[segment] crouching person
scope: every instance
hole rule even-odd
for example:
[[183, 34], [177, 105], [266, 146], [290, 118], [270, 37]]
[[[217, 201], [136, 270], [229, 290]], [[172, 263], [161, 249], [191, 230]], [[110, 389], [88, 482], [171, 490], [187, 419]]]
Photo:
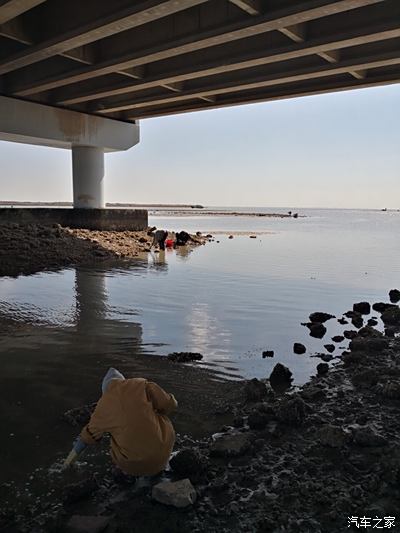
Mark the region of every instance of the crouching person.
[[176, 409], [177, 402], [172, 394], [168, 394], [158, 385], [143, 378], [137, 378], [125, 379], [123, 375], [111, 367], [103, 380], [102, 389], [103, 393], [88, 423], [83, 429], [66, 461], [66, 466], [74, 461], [80, 452], [88, 445], [94, 444], [99, 441], [106, 432], [111, 435], [111, 456], [114, 464], [127, 474], [135, 476], [150, 476], [158, 474], [165, 468], [173, 448], [175, 440], [175, 432], [168, 415]]

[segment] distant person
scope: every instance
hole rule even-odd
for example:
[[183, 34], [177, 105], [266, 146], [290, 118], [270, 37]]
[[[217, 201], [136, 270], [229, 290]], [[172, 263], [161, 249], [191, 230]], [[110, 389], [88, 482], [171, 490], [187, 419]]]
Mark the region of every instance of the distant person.
[[159, 246], [160, 250], [165, 250], [165, 242], [168, 236], [168, 231], [160, 230], [156, 230], [153, 236], [153, 246]]
[[189, 240], [191, 240], [191, 236], [186, 232], [185, 231], [181, 231], [181, 232], [176, 233], [176, 237], [175, 244], [177, 246], [182, 246], [186, 245]]
[[114, 463], [123, 473], [134, 476], [156, 475], [164, 469], [169, 459], [175, 440], [175, 432], [168, 415], [176, 409], [177, 402], [173, 395], [166, 392], [156, 384], [143, 378], [135, 378], [127, 379], [116, 369], [110, 368], [103, 379], [102, 386], [102, 395], [88, 423], [81, 432], [65, 462], [65, 466], [72, 464], [87, 445], [95, 444], [100, 441], [104, 433], [109, 433], [111, 437], [111, 456]]

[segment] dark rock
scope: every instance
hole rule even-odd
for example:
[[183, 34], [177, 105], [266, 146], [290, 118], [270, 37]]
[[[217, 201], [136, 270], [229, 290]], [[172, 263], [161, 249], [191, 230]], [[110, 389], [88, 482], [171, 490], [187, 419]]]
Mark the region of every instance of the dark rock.
[[369, 302], [358, 302], [360, 303], [356, 303], [353, 305], [353, 309], [354, 311], [365, 315], [370, 314], [371, 310], [371, 307]]
[[344, 337], [347, 339], [353, 339], [358, 336], [358, 332], [354, 330], [345, 330], [343, 333]]
[[333, 356], [332, 355], [328, 353], [329, 354], [322, 354], [320, 355], [320, 359], [325, 362], [328, 362], [332, 360], [333, 358]]
[[269, 380], [271, 384], [275, 383], [278, 384], [283, 382], [284, 383], [291, 383], [293, 379], [292, 377], [292, 373], [289, 368], [284, 365], [280, 363], [277, 363], [273, 369], [269, 377]]
[[306, 417], [307, 413], [310, 409], [300, 396], [297, 395], [292, 398], [286, 399], [281, 402], [278, 407], [277, 412], [277, 417], [280, 422], [288, 425], [289, 426], [300, 426], [304, 421]]
[[337, 343], [342, 342], [345, 338], [345, 337], [341, 335], [337, 335], [333, 337], [332, 336], [332, 341], [333, 341]]
[[335, 346], [332, 344], [328, 344], [324, 345], [324, 347], [329, 353], [333, 353], [335, 350]]
[[343, 325], [348, 324], [348, 322], [345, 318], [341, 317], [343, 318], [338, 319], [338, 322]]
[[229, 239], [233, 239], [234, 237], [235, 236], [231, 235], [230, 234]]
[[69, 520], [66, 525], [66, 533], [100, 533], [106, 529], [112, 517], [106, 516], [91, 516], [73, 515]]
[[380, 313], [382, 313], [388, 309], [392, 308], [397, 307], [397, 306], [391, 303], [387, 303], [380, 302], [373, 304], [372, 309]]
[[251, 402], [258, 401], [262, 400], [267, 394], [267, 387], [265, 383], [261, 381], [256, 378], [254, 378], [246, 382], [244, 389], [246, 400]]
[[379, 323], [378, 322], [375, 318], [371, 318], [367, 321], [367, 325], [373, 327], [371, 326], [375, 326]]
[[322, 312], [315, 312], [311, 314], [310, 314], [309, 318], [310, 322], [315, 323], [323, 323], [333, 318], [335, 318], [334, 315]]
[[322, 445], [334, 448], [341, 448], [347, 444], [349, 437], [343, 429], [342, 427], [329, 424], [319, 429], [317, 433], [317, 437], [319, 441]]
[[363, 353], [361, 352], [355, 351], [357, 352], [350, 352], [346, 351], [342, 353], [342, 360], [345, 367], [347, 367], [357, 365], [362, 363], [365, 362], [365, 358]]
[[324, 363], [319, 363], [316, 368], [318, 376], [321, 376], [326, 374], [329, 370], [329, 366], [327, 363], [323, 362]]
[[353, 352], [357, 351], [359, 352], [374, 353], [379, 352], [388, 348], [389, 344], [385, 338], [363, 337], [356, 337], [350, 342], [349, 349]]
[[172, 352], [174, 353], [170, 353], [167, 357], [170, 361], [177, 362], [189, 362], [203, 359], [203, 355], [199, 353], [187, 352]]
[[360, 328], [363, 326], [364, 322], [362, 317], [361, 316], [359, 317], [353, 317], [351, 320], [352, 323], [355, 327]]
[[396, 333], [397, 333], [397, 328], [396, 328], [392, 326], [387, 326], [389, 327], [385, 327], [384, 333], [385, 331], [385, 336], [390, 338], [394, 338]]
[[256, 239], [258, 237], [255, 235], [250, 235], [251, 240], [252, 239]]
[[317, 338], [323, 338], [323, 337], [327, 331], [325, 326], [321, 323], [315, 323], [312, 322], [308, 323], [304, 323], [302, 324], [309, 328], [310, 332], [310, 336]]
[[388, 325], [391, 326], [400, 326], [400, 308], [396, 306], [392, 308], [387, 309], [382, 313], [381, 318], [386, 327]]
[[206, 467], [206, 463], [204, 458], [200, 454], [197, 450], [185, 449], [180, 451], [170, 459], [169, 463], [173, 471], [179, 475], [179, 476], [191, 478], [200, 474], [204, 471]]
[[269, 419], [268, 415], [258, 412], [260, 411], [255, 411], [248, 416], [248, 424], [251, 430], [252, 429], [257, 430], [261, 430], [265, 428], [269, 420]]
[[376, 338], [381, 337], [384, 335], [378, 330], [370, 326], [365, 326], [358, 331], [358, 335], [362, 337]]
[[70, 424], [74, 427], [81, 427], [85, 425], [89, 422], [90, 417], [96, 406], [96, 402], [91, 404], [88, 404], [77, 408], [71, 409], [67, 411], [63, 414], [61, 418]]
[[304, 387], [300, 393], [302, 398], [303, 398], [308, 401], [312, 402], [322, 400], [326, 398], [326, 394], [324, 390], [318, 387], [311, 385], [309, 385]]
[[295, 354], [303, 354], [306, 352], [306, 348], [303, 344], [299, 343], [294, 343], [293, 350]]
[[345, 313], [344, 314], [346, 317], [351, 319], [355, 318], [359, 318], [361, 317], [361, 313], [357, 312], [358, 311], [350, 310], [352, 311], [348, 311]]
[[242, 433], [235, 433], [217, 437], [213, 443], [210, 448], [210, 455], [213, 456], [232, 457], [244, 455], [248, 451], [250, 447], [250, 442], [249, 438], [246, 434]]
[[274, 351], [270, 350], [269, 351], [267, 350], [268, 351], [263, 351], [262, 354], [262, 358], [270, 358], [274, 357]]
[[388, 444], [385, 438], [377, 433], [376, 431], [369, 427], [364, 427], [362, 428], [358, 428], [353, 431], [353, 438], [354, 442], [360, 446], [367, 447], [371, 447], [382, 446]]
[[393, 289], [389, 291], [389, 296], [390, 300], [392, 303], [396, 303], [400, 301], [400, 290], [396, 289]]

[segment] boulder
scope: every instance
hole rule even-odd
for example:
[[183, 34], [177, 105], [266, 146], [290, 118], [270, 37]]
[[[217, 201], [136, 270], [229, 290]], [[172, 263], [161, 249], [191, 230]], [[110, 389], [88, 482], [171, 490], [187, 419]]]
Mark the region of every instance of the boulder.
[[357, 318], [361, 317], [361, 313], [357, 312], [359, 311], [350, 310], [343, 314], [348, 318], [353, 319], [353, 318]]
[[329, 353], [333, 353], [335, 350], [335, 346], [332, 344], [328, 344], [324, 345], [324, 347]]
[[69, 519], [66, 525], [66, 529], [67, 533], [100, 533], [106, 529], [110, 521], [111, 517], [107, 516], [100, 516], [96, 515], [92, 516], [74, 515]]
[[284, 365], [278, 362], [273, 369], [269, 377], [270, 385], [275, 384], [286, 383], [290, 384], [293, 380], [292, 373], [289, 368]]
[[323, 363], [319, 363], [316, 368], [317, 370], [317, 375], [320, 376], [324, 375], [329, 372], [329, 367], [328, 363], [324, 362]]
[[247, 401], [259, 401], [263, 399], [267, 394], [267, 388], [266, 384], [256, 378], [254, 378], [246, 382], [244, 389], [245, 396]]
[[369, 353], [376, 353], [381, 351], [387, 349], [389, 345], [388, 341], [384, 338], [364, 337], [356, 337], [351, 341], [349, 345], [349, 349], [353, 352], [355, 351]]
[[378, 320], [374, 318], [370, 318], [367, 322], [367, 325], [370, 326], [376, 326], [378, 324]]
[[184, 449], [176, 454], [170, 459], [169, 463], [173, 471], [180, 476], [184, 477], [188, 477], [195, 476], [200, 474], [204, 471], [206, 467], [206, 463], [204, 459], [197, 450], [188, 449]]
[[342, 342], [345, 338], [345, 337], [341, 335], [337, 335], [333, 337], [332, 336], [332, 341], [337, 342], [335, 343], [339, 343]]
[[299, 343], [294, 343], [293, 350], [294, 353], [297, 354], [303, 354], [306, 352], [306, 348], [303, 344]]
[[183, 508], [193, 504], [196, 500], [197, 495], [195, 489], [189, 479], [183, 479], [175, 482], [164, 481], [154, 486], [152, 490], [152, 498], [160, 503], [179, 508]]
[[358, 302], [360, 303], [355, 303], [353, 306], [353, 311], [360, 313], [365, 315], [370, 314], [371, 310], [371, 306], [369, 302]]
[[334, 315], [322, 312], [315, 312], [311, 314], [310, 314], [309, 318], [310, 322], [315, 323], [323, 323], [333, 318], [335, 318]]
[[358, 332], [354, 330], [345, 330], [343, 333], [344, 337], [347, 339], [353, 339], [358, 336]]
[[400, 308], [396, 306], [387, 309], [382, 313], [381, 318], [385, 325], [385, 326], [389, 325], [390, 326], [400, 326]]
[[325, 335], [326, 331], [327, 331], [325, 326], [321, 323], [310, 323], [305, 325], [310, 329], [310, 336], [321, 339]]
[[373, 309], [374, 310], [380, 313], [382, 313], [388, 309], [395, 307], [396, 307], [394, 304], [390, 303], [376, 302], [378, 303], [374, 303], [372, 307]]
[[396, 303], [400, 301], [400, 290], [396, 289], [393, 289], [389, 291], [389, 296], [390, 300], [392, 303]]
[[213, 456], [232, 457], [244, 455], [248, 451], [250, 447], [250, 442], [249, 438], [246, 434], [240, 433], [234, 433], [225, 435], [221, 436], [218, 436], [212, 444], [210, 448], [210, 455]]
[[278, 406], [276, 415], [278, 420], [282, 423], [284, 423], [290, 426], [300, 426], [304, 421], [306, 417], [307, 413], [310, 409], [300, 396], [297, 395], [293, 397], [288, 399], [284, 399]]
[[338, 322], [343, 325], [348, 324], [348, 321], [343, 317], [339, 319], [338, 318]]
[[360, 316], [358, 317], [353, 317], [351, 320], [352, 324], [357, 328], [361, 328], [362, 327], [364, 323], [363, 319], [360, 314]]
[[348, 442], [349, 438], [348, 434], [344, 431], [342, 427], [328, 424], [320, 428], [317, 433], [317, 438], [322, 445], [327, 446], [333, 448], [342, 448]]
[[381, 337], [384, 335], [378, 330], [372, 327], [367, 325], [362, 328], [358, 331], [358, 335], [362, 337], [376, 338]]

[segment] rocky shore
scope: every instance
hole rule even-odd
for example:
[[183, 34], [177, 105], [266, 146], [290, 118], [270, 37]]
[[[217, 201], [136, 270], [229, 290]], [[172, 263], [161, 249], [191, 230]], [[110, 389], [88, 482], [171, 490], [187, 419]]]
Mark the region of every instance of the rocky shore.
[[[8, 225], [0, 225], [0, 276], [17, 276], [21, 274], [30, 274], [44, 270], [51, 270], [74, 265], [97, 262], [103, 262], [107, 260], [136, 258], [149, 251], [153, 240], [151, 228], [145, 231], [96, 231], [63, 227], [58, 224], [51, 226], [10, 224]], [[193, 236], [190, 245], [204, 244], [205, 239], [200, 236]]]
[[[10, 502], [2, 509], [0, 529], [5, 532], [21, 531], [118, 532], [231, 532], [332, 532], [355, 531], [361, 528], [389, 528], [397, 532], [400, 518], [396, 516], [400, 492], [400, 324], [399, 291], [390, 291], [390, 302], [377, 302], [372, 307], [377, 319], [368, 317], [372, 306], [368, 302], [360, 302], [342, 316], [334, 317], [325, 313], [312, 313], [306, 326], [324, 324], [323, 342], [328, 342], [330, 321], [339, 321], [345, 331], [352, 331], [350, 343], [340, 356], [317, 365], [317, 374], [301, 388], [291, 387], [291, 371], [278, 362], [270, 378], [230, 384], [228, 389], [221, 383], [219, 399], [208, 406], [208, 412], [193, 409], [192, 419], [208, 417], [220, 422], [219, 431], [196, 439], [186, 431], [180, 431], [169, 470], [159, 479], [143, 480], [116, 479], [106, 461], [99, 463], [98, 458], [107, 454], [106, 442], [99, 451], [92, 449], [68, 475], [59, 471], [48, 476], [47, 489], [52, 498], [34, 494], [32, 504], [17, 511]], [[91, 406], [68, 413], [67, 422], [80, 426], [89, 415]], [[196, 372], [196, 363], [191, 363], [190, 372]], [[337, 336], [336, 341], [340, 343], [345, 335]], [[183, 363], [168, 361], [174, 367]]]

